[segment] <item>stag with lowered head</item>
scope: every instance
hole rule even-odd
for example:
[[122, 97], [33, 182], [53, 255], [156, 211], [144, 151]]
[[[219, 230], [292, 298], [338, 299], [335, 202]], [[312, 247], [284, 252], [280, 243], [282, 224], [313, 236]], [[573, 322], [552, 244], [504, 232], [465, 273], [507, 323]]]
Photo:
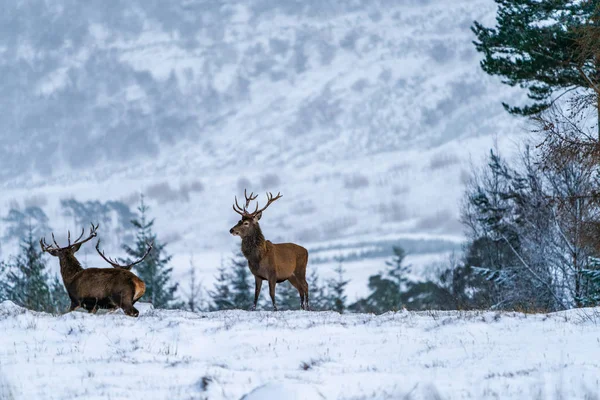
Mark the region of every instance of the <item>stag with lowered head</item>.
[[245, 207], [240, 207], [236, 198], [233, 207], [234, 211], [241, 215], [241, 219], [234, 227], [230, 229], [230, 233], [235, 236], [240, 236], [242, 240], [241, 249], [248, 262], [249, 268], [255, 278], [255, 295], [252, 310], [256, 307], [263, 280], [268, 281], [270, 295], [274, 309], [276, 312], [275, 288], [276, 284], [287, 280], [297, 289], [300, 296], [301, 308], [307, 310], [309, 309], [308, 293], [309, 289], [306, 279], [306, 270], [308, 259], [308, 252], [305, 248], [293, 243], [287, 243], [275, 244], [265, 239], [258, 223], [262, 216], [262, 212], [266, 209], [275, 201], [283, 196], [279, 193], [274, 198], [271, 192], [267, 193], [267, 203], [261, 210], [257, 204], [254, 212], [248, 212], [247, 208], [251, 202], [258, 197], [252, 193], [248, 196], [245, 189], [244, 193], [246, 200]]
[[68, 246], [60, 247], [52, 234], [53, 244], [48, 245], [44, 238], [40, 239], [40, 245], [43, 251], [59, 258], [60, 270], [64, 285], [71, 301], [69, 312], [81, 307], [85, 308], [89, 313], [94, 313], [100, 308], [114, 311], [121, 307], [126, 315], [137, 317], [140, 313], [134, 306], [135, 302], [145, 293], [145, 283], [128, 270], [134, 265], [142, 261], [150, 252], [152, 244], [142, 259], [128, 265], [119, 265], [114, 261], [106, 258], [96, 245], [98, 253], [115, 268], [90, 268], [84, 269], [74, 255], [83, 244], [97, 236], [98, 225], [92, 225], [87, 239], [81, 240], [84, 234], [84, 230], [75, 242], [71, 243], [70, 231], [68, 235]]

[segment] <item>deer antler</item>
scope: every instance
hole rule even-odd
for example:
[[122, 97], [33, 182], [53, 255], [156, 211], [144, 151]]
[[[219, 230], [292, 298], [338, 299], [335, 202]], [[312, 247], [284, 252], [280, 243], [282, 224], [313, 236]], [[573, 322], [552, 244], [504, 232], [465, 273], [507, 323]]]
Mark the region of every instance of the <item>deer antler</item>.
[[130, 264], [124, 265], [120, 265], [114, 260], [105, 256], [104, 251], [101, 251], [99, 247], [100, 245], [100, 238], [96, 245], [96, 249], [99, 255], [108, 263], [115, 268], [120, 268], [124, 269], [129, 270], [134, 266], [142, 262], [148, 255], [151, 251], [153, 247], [153, 242], [147, 245], [149, 246], [144, 255], [138, 260]]
[[246, 201], [245, 205], [243, 208], [239, 206], [237, 198], [237, 195], [235, 198], [235, 203], [233, 206], [233, 210], [239, 214], [243, 216], [248, 215], [247, 208], [249, 205], [251, 201], [255, 200], [258, 196], [251, 192], [250, 196], [247, 195], [247, 191], [245, 188], [244, 193], [244, 194]]
[[282, 196], [279, 191], [276, 197], [273, 197], [272, 193], [268, 191], [267, 196], [267, 203], [264, 207], [259, 210], [258, 207], [258, 203], [256, 209], [252, 214], [253, 215], [255, 215], [262, 212], [268, 208], [272, 203], [282, 197]]
[[83, 228], [81, 234], [71, 245], [71, 235], [69, 230], [68, 233], [68, 246], [64, 247], [60, 247], [60, 246], [57, 242], [53, 233], [51, 233], [53, 244], [48, 245], [44, 238], [40, 238], [40, 244], [42, 251], [47, 252], [53, 250], [64, 250], [72, 247], [76, 245], [80, 245], [88, 241], [97, 236], [97, 231], [99, 224], [95, 226], [92, 222], [91, 225], [89, 237], [82, 241], [80, 241], [84, 234], [85, 230]]

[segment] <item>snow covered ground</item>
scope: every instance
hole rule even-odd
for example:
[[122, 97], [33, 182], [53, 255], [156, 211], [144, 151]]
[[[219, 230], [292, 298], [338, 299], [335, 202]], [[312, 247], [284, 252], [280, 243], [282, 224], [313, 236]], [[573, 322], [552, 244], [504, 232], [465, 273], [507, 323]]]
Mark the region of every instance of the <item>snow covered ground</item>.
[[13, 399], [298, 399], [596, 399], [600, 389], [600, 309], [585, 309], [544, 315], [486, 312], [464, 312], [390, 313], [379, 316], [360, 314], [341, 315], [331, 312], [254, 312], [236, 311], [205, 313], [153, 310], [141, 307], [141, 316], [135, 320], [118, 313], [91, 315], [78, 312], [57, 316], [27, 311], [5, 301], [0, 309], [0, 398]]

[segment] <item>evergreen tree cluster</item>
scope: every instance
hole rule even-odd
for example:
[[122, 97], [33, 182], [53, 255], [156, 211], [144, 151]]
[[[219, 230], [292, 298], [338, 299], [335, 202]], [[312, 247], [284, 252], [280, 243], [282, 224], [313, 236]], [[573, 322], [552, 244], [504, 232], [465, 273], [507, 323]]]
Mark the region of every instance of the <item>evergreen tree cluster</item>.
[[150, 302], [156, 308], [182, 308], [184, 304], [176, 299], [177, 283], [171, 283], [171, 277], [173, 268], [169, 265], [172, 259], [171, 255], [166, 254], [165, 249], [166, 244], [160, 242], [153, 231], [154, 219], [148, 219], [149, 208], [145, 203], [142, 195], [138, 209], [139, 217], [131, 221], [137, 231], [133, 246], [122, 245], [128, 257], [123, 261], [128, 264], [141, 257], [145, 254], [149, 244], [154, 245], [148, 256], [139, 264], [134, 267], [135, 274], [146, 284], [146, 292], [140, 300]]
[[19, 254], [7, 262], [0, 263], [0, 301], [9, 300], [20, 306], [33, 310], [55, 313], [65, 312], [69, 304], [68, 296], [60, 279], [56, 276], [51, 276], [48, 271], [46, 261], [39, 247], [38, 243], [33, 237], [33, 228], [31, 228], [25, 237], [20, 240]]
[[[45, 257], [39, 246], [37, 237], [42, 229], [46, 229], [47, 219], [42, 219], [36, 227], [31, 226], [25, 236], [20, 239], [20, 249], [18, 255], [5, 262], [0, 263], [0, 301], [10, 300], [21, 306], [32, 310], [56, 313], [62, 313], [68, 309], [70, 302], [61, 278], [49, 274]], [[153, 242], [153, 248], [149, 255], [140, 263], [134, 266], [134, 272], [146, 283], [146, 291], [141, 300], [152, 303], [155, 308], [182, 308], [185, 304], [175, 296], [178, 285], [171, 282], [172, 268], [170, 264], [172, 257], [165, 252], [165, 244], [160, 242], [153, 230], [154, 220], [148, 218], [148, 208], [142, 196], [138, 209], [139, 215], [131, 221], [137, 230], [135, 241], [132, 246], [124, 245], [123, 248], [129, 257], [122, 261], [130, 263], [132, 259], [139, 259], [144, 255], [149, 244]], [[201, 295], [201, 290], [195, 287], [191, 295], [195, 297], [191, 303], [194, 308], [201, 306], [202, 300], [197, 298]]]
[[561, 0], [495, 0], [498, 5], [495, 27], [487, 27], [478, 22], [474, 23], [472, 30], [476, 36], [475, 47], [484, 57], [481, 63], [483, 70], [489, 74], [502, 77], [504, 83], [514, 86], [518, 85], [528, 90], [528, 96], [532, 101], [530, 105], [518, 106], [504, 105], [509, 112], [522, 115], [533, 115], [548, 108], [554, 100], [567, 90], [578, 88], [586, 90], [593, 89], [593, 81], [600, 78], [600, 61], [596, 59], [595, 54], [584, 49], [579, 45], [581, 37], [586, 28], [598, 29], [600, 10], [596, 1]]
[[[238, 309], [247, 310], [253, 305], [255, 280], [249, 269], [247, 261], [239, 249], [228, 262], [221, 265], [218, 270], [213, 290], [207, 292], [211, 300], [210, 311]], [[311, 310], [316, 311], [334, 310], [341, 313], [347, 309], [347, 298], [345, 289], [348, 282], [345, 278], [345, 272], [341, 262], [335, 270], [336, 277], [327, 280], [322, 285], [315, 269], [312, 269], [307, 278], [309, 289], [309, 302]], [[279, 310], [300, 310], [300, 299], [298, 291], [287, 281], [277, 284], [276, 293], [276, 299]], [[266, 297], [268, 293], [263, 283], [263, 289], [256, 309], [271, 309], [271, 301]]]

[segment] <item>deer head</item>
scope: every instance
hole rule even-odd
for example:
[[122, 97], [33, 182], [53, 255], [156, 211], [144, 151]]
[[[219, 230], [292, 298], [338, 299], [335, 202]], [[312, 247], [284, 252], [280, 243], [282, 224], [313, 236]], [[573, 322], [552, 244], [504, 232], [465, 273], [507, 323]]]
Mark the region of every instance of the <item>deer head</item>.
[[57, 257], [61, 260], [71, 257], [79, 250], [82, 244], [92, 239], [97, 236], [98, 223], [95, 227], [92, 223], [91, 226], [89, 235], [85, 240], [81, 240], [84, 234], [84, 229], [82, 229], [81, 235], [76, 239], [74, 243], [71, 243], [71, 238], [70, 231], [68, 231], [68, 245], [65, 247], [60, 247], [56, 241], [53, 232], [52, 235], [53, 244], [48, 245], [45, 240], [45, 238], [40, 239], [40, 245], [43, 252], [46, 252], [53, 256]]
[[241, 219], [235, 226], [230, 229], [230, 233], [235, 236], [239, 236], [242, 238], [252, 235], [259, 226], [258, 223], [262, 216], [262, 212], [268, 208], [272, 203], [283, 196], [279, 193], [274, 197], [269, 191], [267, 194], [267, 204], [262, 208], [260, 210], [257, 202], [256, 209], [252, 212], [248, 212], [247, 209], [251, 201], [255, 200], [259, 196], [252, 193], [248, 196], [245, 189], [244, 193], [246, 200], [245, 206], [241, 208], [238, 202], [237, 197], [235, 197], [235, 204], [232, 206], [234, 211], [241, 215]]

